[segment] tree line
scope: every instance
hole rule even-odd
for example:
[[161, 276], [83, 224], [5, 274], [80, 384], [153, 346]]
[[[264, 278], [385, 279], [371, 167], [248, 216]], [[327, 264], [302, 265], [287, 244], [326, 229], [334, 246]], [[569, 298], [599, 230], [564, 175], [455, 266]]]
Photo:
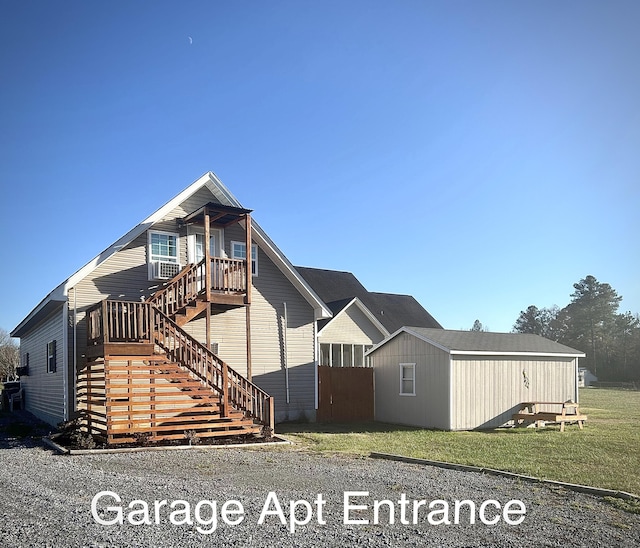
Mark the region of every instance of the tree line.
[[587, 357], [580, 360], [580, 365], [587, 368], [602, 381], [633, 382], [640, 382], [640, 315], [629, 312], [619, 313], [618, 311], [622, 297], [607, 283], [601, 283], [593, 276], [589, 275], [573, 285], [574, 291], [570, 296], [571, 300], [563, 309], [556, 306], [539, 308], [533, 304], [521, 312], [513, 327], [513, 332], [537, 334], [584, 352]]

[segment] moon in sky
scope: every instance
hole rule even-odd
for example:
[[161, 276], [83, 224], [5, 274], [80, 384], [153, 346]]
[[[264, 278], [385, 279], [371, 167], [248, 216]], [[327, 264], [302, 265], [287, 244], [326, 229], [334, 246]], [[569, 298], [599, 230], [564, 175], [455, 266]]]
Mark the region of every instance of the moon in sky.
[[193, 40], [191, 36], [189, 36], [188, 39], [190, 44], [194, 43], [193, 42]]

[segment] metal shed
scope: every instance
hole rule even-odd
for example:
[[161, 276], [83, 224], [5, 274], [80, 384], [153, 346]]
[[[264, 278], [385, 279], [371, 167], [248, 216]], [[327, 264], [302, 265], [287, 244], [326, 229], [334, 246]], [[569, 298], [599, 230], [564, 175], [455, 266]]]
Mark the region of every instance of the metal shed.
[[411, 425], [444, 430], [466, 430], [497, 427], [506, 424], [518, 410], [521, 402], [534, 401], [565, 402], [578, 400], [578, 358], [586, 356], [581, 352], [537, 335], [526, 334], [459, 331], [413, 327], [402, 327], [368, 352], [370, 363], [374, 369], [375, 389], [375, 419], [382, 422]]

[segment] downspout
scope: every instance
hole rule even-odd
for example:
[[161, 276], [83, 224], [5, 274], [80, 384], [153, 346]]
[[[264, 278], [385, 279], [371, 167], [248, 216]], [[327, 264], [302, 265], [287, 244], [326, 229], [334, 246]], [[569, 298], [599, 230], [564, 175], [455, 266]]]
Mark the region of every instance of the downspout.
[[62, 343], [63, 349], [62, 364], [64, 364], [63, 371], [63, 421], [69, 421], [69, 408], [68, 404], [69, 392], [69, 377], [68, 340], [69, 336], [68, 315], [68, 300], [64, 300], [62, 312], [62, 325], [63, 329], [62, 331], [63, 339]]
[[285, 373], [286, 402], [288, 405], [290, 402], [289, 374], [288, 367], [288, 353], [287, 338], [288, 322], [287, 303], [283, 301], [284, 311], [284, 318], [283, 341], [283, 358]]

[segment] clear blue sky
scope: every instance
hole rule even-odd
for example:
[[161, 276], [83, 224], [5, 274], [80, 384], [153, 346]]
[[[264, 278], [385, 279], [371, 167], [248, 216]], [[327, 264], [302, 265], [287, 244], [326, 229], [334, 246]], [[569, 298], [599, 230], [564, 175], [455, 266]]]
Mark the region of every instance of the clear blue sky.
[[640, 2], [480, 1], [154, 2], [0, 1], [0, 227], [1, 231], [0, 326], [10, 331], [50, 290], [209, 169], [216, 172], [294, 264], [352, 271], [369, 290], [412, 294], [448, 329], [469, 329], [476, 318], [493, 331], [508, 331], [526, 306], [567, 305], [573, 284], [589, 274], [612, 285], [623, 298], [621, 309], [640, 313], [640, 31]]

